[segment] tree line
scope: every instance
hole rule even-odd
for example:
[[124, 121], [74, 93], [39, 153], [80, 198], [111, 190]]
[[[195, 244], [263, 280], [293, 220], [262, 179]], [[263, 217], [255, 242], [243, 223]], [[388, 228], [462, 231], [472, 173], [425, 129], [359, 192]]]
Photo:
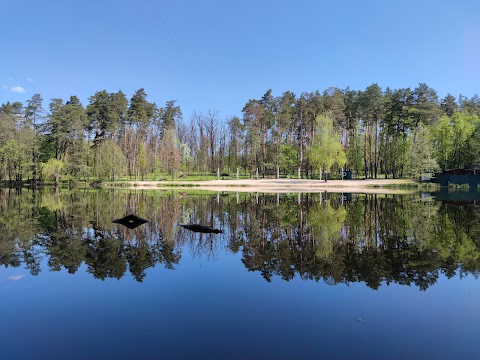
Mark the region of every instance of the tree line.
[[127, 177], [131, 179], [159, 179], [166, 176], [178, 177], [193, 173], [220, 173], [279, 177], [287, 174], [304, 178], [316, 178], [343, 170], [351, 170], [359, 175], [371, 178], [384, 177], [416, 177], [448, 168], [459, 167], [480, 162], [480, 98], [476, 95], [470, 98], [448, 94], [440, 100], [435, 90], [423, 83], [414, 88], [382, 89], [375, 83], [362, 90], [330, 88], [322, 92], [318, 91], [297, 95], [288, 91], [277, 97], [269, 90], [259, 99], [250, 99], [242, 108], [242, 115], [221, 119], [217, 111], [195, 112], [187, 119], [183, 118], [181, 107], [173, 100], [167, 101], [163, 107], [149, 101], [144, 89], [137, 90], [130, 99], [121, 91], [112, 94], [103, 89], [90, 97], [85, 107], [75, 95], [66, 100], [52, 98], [45, 110], [41, 94], [36, 94], [24, 104], [19, 102], [3, 103], [0, 108], [0, 180], [14, 181], [48, 179], [57, 182], [62, 177], [79, 180], [93, 177], [111, 180]]

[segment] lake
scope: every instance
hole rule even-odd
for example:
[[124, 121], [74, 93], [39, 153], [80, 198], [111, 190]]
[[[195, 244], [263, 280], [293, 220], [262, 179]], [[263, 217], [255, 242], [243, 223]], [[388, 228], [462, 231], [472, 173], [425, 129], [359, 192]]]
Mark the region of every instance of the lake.
[[[1, 307], [0, 350], [2, 359], [419, 359], [478, 359], [478, 335], [480, 331], [480, 289], [478, 281], [480, 262], [480, 202], [476, 192], [442, 193], [415, 193], [407, 195], [309, 193], [293, 194], [216, 193], [178, 190], [80, 190], [72, 191], [0, 189], [0, 291]], [[132, 229], [112, 221], [133, 214], [149, 221]], [[191, 223], [202, 224], [223, 231], [219, 233], [195, 232], [177, 225]]]

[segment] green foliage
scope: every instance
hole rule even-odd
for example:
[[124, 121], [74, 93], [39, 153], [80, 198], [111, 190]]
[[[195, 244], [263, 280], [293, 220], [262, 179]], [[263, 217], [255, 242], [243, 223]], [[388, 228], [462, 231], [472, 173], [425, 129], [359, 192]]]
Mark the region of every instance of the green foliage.
[[410, 151], [410, 155], [408, 158], [408, 165], [407, 167], [409, 175], [414, 178], [419, 178], [423, 175], [432, 175], [441, 169], [434, 156], [434, 146], [431, 133], [427, 127], [420, 123], [414, 133], [413, 140]]
[[47, 163], [43, 164], [42, 169], [42, 176], [48, 180], [52, 180], [55, 184], [58, 184], [60, 179], [64, 173], [65, 165], [62, 161], [55, 159], [50, 159]]
[[317, 203], [310, 209], [307, 221], [312, 228], [312, 233], [315, 240], [315, 256], [319, 259], [327, 260], [331, 258], [334, 250], [334, 246], [340, 237], [340, 233], [346, 219], [347, 211], [342, 207], [335, 209], [328, 200], [323, 203]]
[[32, 176], [33, 172], [38, 168], [38, 164], [34, 166], [34, 154], [38, 154], [38, 149], [35, 135], [33, 129], [28, 126], [22, 126], [14, 135], [14, 137], [7, 141], [0, 149], [0, 154], [4, 164], [6, 177], [10, 180], [20, 181], [27, 177]]
[[147, 156], [144, 145], [143, 143], [140, 143], [139, 148], [137, 155], [137, 167], [140, 173], [142, 180], [144, 180], [144, 178], [148, 170], [148, 163]]
[[148, 126], [151, 119], [154, 113], [154, 105], [149, 103], [146, 99], [147, 95], [144, 89], [142, 88], [135, 92], [130, 101], [130, 106], [128, 110], [129, 121], [135, 124], [140, 127], [144, 127]]
[[48, 138], [54, 145], [56, 159], [66, 162], [67, 153], [79, 142], [84, 141], [83, 132], [87, 125], [87, 116], [80, 101], [76, 96], [72, 96], [65, 105], [61, 99], [52, 99], [50, 106], [50, 115], [46, 125]]
[[[163, 108], [148, 100], [144, 88], [136, 91], [129, 101], [122, 91], [110, 94], [105, 90], [99, 91], [89, 98], [88, 106], [84, 109], [79, 99], [74, 95], [67, 101], [53, 98], [48, 105], [48, 114], [43, 108], [41, 94], [35, 94], [26, 103], [8, 102], [0, 105], [0, 179], [38, 181], [39, 166], [53, 158], [63, 161], [70, 179], [81, 179], [102, 172], [106, 177], [105, 169], [97, 169], [98, 148], [104, 141], [113, 141], [120, 147], [125, 159], [125, 172], [130, 179], [149, 174], [175, 174], [179, 169], [191, 173], [216, 172], [239, 173], [252, 176], [258, 171], [262, 176], [300, 171], [303, 177], [319, 170], [326, 172], [339, 169], [346, 162], [348, 167], [358, 173], [363, 170], [366, 177], [376, 177], [380, 174], [393, 177], [416, 176], [424, 172], [436, 171], [435, 161], [443, 169], [480, 163], [480, 101], [476, 95], [470, 98], [460, 95], [457, 99], [449, 94], [440, 100], [434, 90], [425, 84], [419, 84], [416, 88], [382, 89], [375, 83], [362, 90], [329, 88], [323, 92], [316, 91], [297, 95], [288, 91], [277, 97], [268, 89], [260, 99], [250, 99], [243, 108], [241, 118], [233, 116], [224, 125], [214, 109], [205, 116], [195, 112], [189, 121], [183, 121], [181, 108], [175, 100], [166, 101]], [[328, 114], [331, 124], [316, 124], [320, 114]], [[427, 151], [429, 155], [427, 165], [421, 155]]]
[[307, 149], [306, 155], [313, 167], [317, 169], [320, 169], [326, 172], [331, 170], [331, 169], [336, 163], [340, 168], [344, 166], [347, 161], [346, 156], [338, 139], [338, 134], [334, 131], [332, 119], [328, 116], [322, 116], [318, 115], [316, 119], [317, 127], [317, 133], [311, 145]]
[[463, 113], [455, 113], [451, 118], [443, 116], [433, 130], [433, 134], [435, 150], [435, 154], [442, 169], [458, 167], [462, 167], [471, 163], [475, 159], [475, 155], [472, 149], [475, 145], [474, 140], [474, 136], [480, 124], [479, 118], [475, 115], [470, 115]]
[[66, 166], [67, 164], [68, 173], [71, 177], [79, 179], [83, 178], [85, 180], [93, 173], [91, 164], [95, 163], [94, 162], [94, 153], [89, 143], [85, 141], [74, 141], [70, 147], [67, 153], [67, 159]]
[[364, 146], [363, 139], [361, 135], [358, 130], [353, 134], [353, 135], [350, 141], [350, 145], [347, 150], [346, 154], [347, 158], [347, 166], [358, 174], [364, 167]]
[[180, 151], [177, 145], [177, 141], [175, 133], [173, 129], [168, 129], [162, 138], [161, 145], [162, 150], [161, 158], [162, 168], [166, 173], [171, 174], [172, 178], [174, 178], [176, 173], [181, 169], [182, 159]]
[[440, 114], [440, 108], [438, 102], [438, 97], [435, 91], [424, 83], [420, 83], [415, 89], [413, 93], [413, 101], [412, 106], [409, 110], [411, 116], [415, 125], [415, 127], [422, 123], [426, 125], [430, 125], [435, 124]]
[[279, 165], [282, 170], [287, 173], [292, 173], [294, 170], [298, 162], [298, 150], [295, 146], [286, 144], [282, 144], [280, 148]]
[[163, 134], [170, 130], [174, 129], [177, 122], [181, 120], [182, 116], [182, 112], [180, 106], [174, 104], [177, 102], [175, 100], [167, 101], [165, 107], [161, 110], [160, 114], [161, 128], [161, 133]]
[[121, 149], [113, 140], [108, 140], [101, 143], [97, 148], [96, 157], [98, 176], [101, 179], [109, 180], [113, 180], [117, 179], [125, 174], [125, 157]]
[[88, 130], [94, 132], [95, 142], [99, 142], [109, 137], [117, 128], [120, 123], [125, 120], [127, 109], [127, 101], [124, 94], [120, 91], [117, 93], [108, 93], [105, 89], [96, 93], [89, 98], [89, 104], [86, 109], [86, 113], [88, 116]]
[[188, 145], [189, 144], [182, 143], [180, 146], [180, 150], [182, 161], [182, 170], [187, 171], [187, 170], [193, 162], [193, 158], [191, 154], [191, 151]]
[[40, 94], [37, 93], [32, 96], [31, 100], [27, 100], [27, 105], [25, 108], [25, 116], [26, 120], [30, 122], [33, 126], [35, 133], [38, 133], [40, 128], [41, 122], [43, 118], [45, 111], [42, 106], [42, 102], [43, 100]]
[[450, 94], [447, 94], [444, 99], [442, 99], [440, 107], [444, 115], [449, 116], [447, 117], [452, 117], [454, 113], [458, 112], [458, 105], [456, 101], [455, 97]]

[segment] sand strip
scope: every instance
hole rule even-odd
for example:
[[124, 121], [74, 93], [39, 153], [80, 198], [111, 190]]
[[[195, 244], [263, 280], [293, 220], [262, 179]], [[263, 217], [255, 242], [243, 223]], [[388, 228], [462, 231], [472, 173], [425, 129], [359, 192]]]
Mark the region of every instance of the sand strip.
[[[305, 192], [337, 192], [344, 193], [348, 192], [361, 193], [410, 193], [415, 191], [415, 189], [396, 189], [391, 187], [401, 187], [415, 184], [413, 180], [397, 179], [376, 179], [354, 180], [330, 180], [326, 182], [321, 180], [285, 179], [245, 179], [241, 180], [221, 180], [199, 181], [136, 181], [128, 182], [136, 189], [170, 189], [175, 188], [205, 190], [227, 192], [253, 192], [276, 193]], [[105, 186], [112, 186], [106, 182]]]

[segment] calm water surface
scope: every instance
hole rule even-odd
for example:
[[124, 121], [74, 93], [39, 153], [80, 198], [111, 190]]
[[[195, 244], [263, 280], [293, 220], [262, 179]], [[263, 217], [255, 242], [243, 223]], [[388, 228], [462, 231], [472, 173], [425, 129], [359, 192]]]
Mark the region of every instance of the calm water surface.
[[[480, 209], [475, 206], [477, 193], [392, 195], [332, 194], [294, 194], [288, 195], [191, 193], [179, 191], [17, 191], [0, 189], [0, 359], [430, 359], [477, 359], [480, 328], [480, 287], [477, 279], [480, 265]], [[111, 221], [132, 213], [150, 221], [132, 230]], [[177, 225], [197, 222], [223, 230], [220, 234], [195, 233]]]

